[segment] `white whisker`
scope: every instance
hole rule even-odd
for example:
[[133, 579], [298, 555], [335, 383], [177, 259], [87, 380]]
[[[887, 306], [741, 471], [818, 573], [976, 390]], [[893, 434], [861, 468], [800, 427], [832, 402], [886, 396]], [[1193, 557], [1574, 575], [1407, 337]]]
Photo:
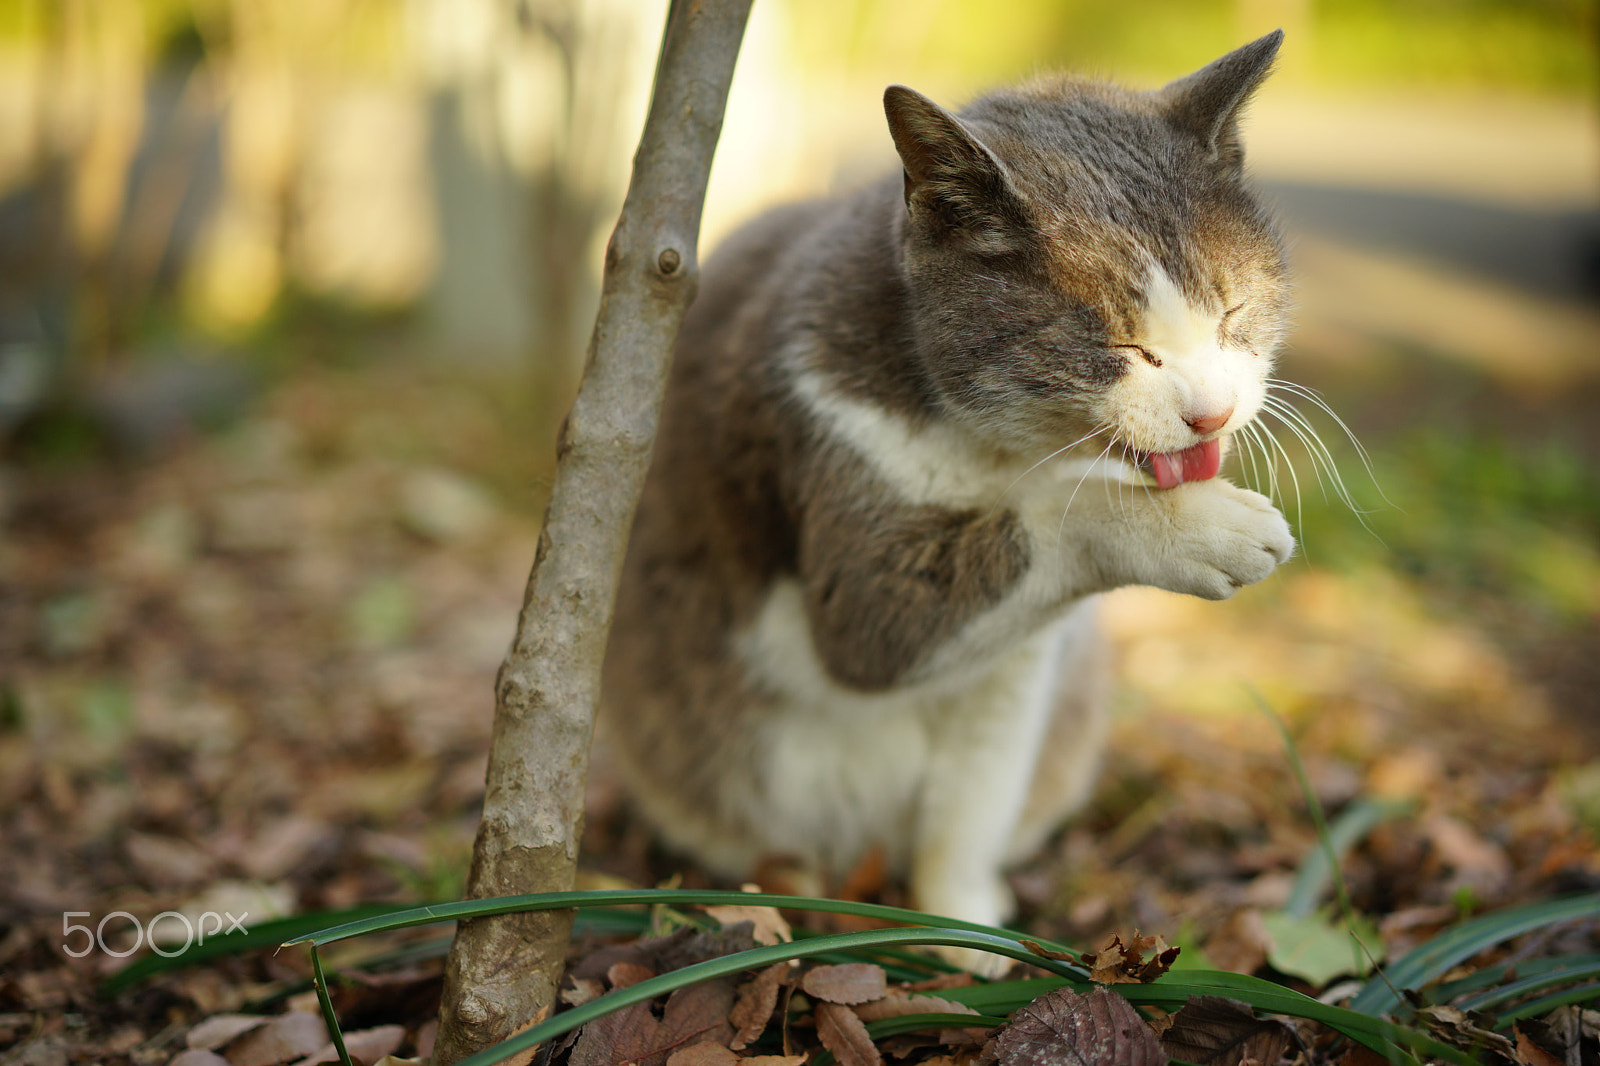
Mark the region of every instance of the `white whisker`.
[[1263, 423], [1259, 422], [1254, 424], [1276, 452], [1283, 460], [1289, 474], [1290, 482], [1294, 488], [1296, 516], [1296, 527], [1301, 530], [1303, 537], [1304, 524], [1302, 495], [1297, 473], [1291, 458], [1272, 430]]
[[1111, 450], [1118, 442], [1113, 438], [1107, 442], [1106, 446], [1089, 464], [1070, 495], [1066, 504], [1063, 509], [1057, 536], [1056, 549], [1059, 554], [1064, 533], [1065, 521], [1070, 508], [1083, 484], [1094, 472], [1095, 463], [1105, 459], [1109, 454]]
[[1386, 504], [1398, 510], [1404, 510], [1388, 498], [1377, 478], [1369, 453], [1349, 426], [1315, 389], [1282, 379], [1268, 378], [1268, 385], [1309, 401], [1332, 419], [1351, 443], [1369, 479], [1380, 496]]
[[999, 495], [989, 509], [991, 515], [1008, 493], [1029, 474], [1053, 459], [1089, 440], [1110, 427], [1108, 423], [1101, 423], [1080, 438], [1055, 450], [1033, 464], [1016, 477]]
[[[1259, 492], [1264, 491], [1253, 440], [1249, 433], [1251, 426], [1247, 424], [1234, 436], [1239, 445], [1238, 460], [1241, 476], [1245, 475], [1246, 463], [1248, 463], [1248, 479], [1252, 488]], [[1271, 497], [1272, 493], [1268, 490], [1265, 494]]]
[[1353, 512], [1359, 515], [1366, 513], [1355, 501], [1334, 462], [1331, 453], [1315, 429], [1299, 411], [1279, 398], [1269, 396], [1264, 408], [1293, 432], [1304, 444], [1318, 473], [1319, 484], [1323, 481], [1319, 467], [1326, 469], [1335, 492], [1341, 502]]

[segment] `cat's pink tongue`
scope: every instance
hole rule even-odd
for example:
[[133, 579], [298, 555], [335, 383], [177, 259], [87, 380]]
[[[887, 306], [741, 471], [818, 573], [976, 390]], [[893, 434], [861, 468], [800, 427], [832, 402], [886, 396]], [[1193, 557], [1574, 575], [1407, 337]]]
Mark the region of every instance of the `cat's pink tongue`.
[[1220, 441], [1213, 439], [1176, 452], [1150, 454], [1151, 471], [1160, 489], [1170, 489], [1185, 482], [1206, 480], [1216, 476], [1220, 467]]

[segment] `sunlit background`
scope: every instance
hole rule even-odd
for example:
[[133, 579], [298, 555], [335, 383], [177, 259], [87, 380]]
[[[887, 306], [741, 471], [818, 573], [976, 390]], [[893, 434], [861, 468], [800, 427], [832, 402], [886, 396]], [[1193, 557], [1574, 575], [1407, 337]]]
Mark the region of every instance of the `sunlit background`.
[[[457, 891], [479, 798], [494, 671], [511, 631], [551, 469], [554, 428], [571, 395], [595, 306], [600, 259], [645, 107], [665, 4], [640, 0], [0, 0], [0, 811], [10, 913], [46, 913], [91, 896], [128, 907], [231, 890], [281, 909]], [[1291, 232], [1300, 314], [1281, 375], [1319, 389], [1368, 451], [1366, 462], [1335, 418], [1302, 400], [1307, 425], [1280, 425], [1279, 496], [1303, 540], [1302, 559], [1225, 606], [1132, 590], [1108, 605], [1122, 666], [1121, 739], [1094, 816], [1122, 848], [1198, 793], [1168, 786], [1199, 753], [1242, 748], [1281, 770], [1281, 754], [1245, 691], [1251, 685], [1286, 716], [1329, 798], [1385, 792], [1446, 804], [1437, 814], [1492, 839], [1471, 805], [1515, 793], [1577, 832], [1600, 821], [1600, 139], [1593, 0], [757, 0], [709, 193], [707, 244], [768, 203], [848, 187], [894, 164], [879, 105], [884, 85], [903, 81], [954, 107], [987, 87], [1066, 67], [1152, 88], [1280, 25], [1287, 42], [1245, 125], [1250, 164]], [[1129, 897], [1074, 837], [1070, 919], [1093, 930]], [[593, 788], [597, 849], [639, 845], [605, 820], [617, 797], [601, 772]], [[1449, 807], [1444, 784], [1478, 771], [1503, 781]], [[1226, 771], [1204, 779], [1223, 794], [1259, 779]], [[1331, 471], [1299, 439], [1315, 431], [1332, 453]]]

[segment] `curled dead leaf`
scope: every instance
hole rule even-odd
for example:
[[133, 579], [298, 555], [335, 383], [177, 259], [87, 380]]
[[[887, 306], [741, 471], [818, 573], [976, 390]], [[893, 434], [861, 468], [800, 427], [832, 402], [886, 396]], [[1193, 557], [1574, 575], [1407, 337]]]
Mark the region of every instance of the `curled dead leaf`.
[[1446, 1005], [1433, 1005], [1417, 1009], [1416, 1016], [1434, 1037], [1453, 1046], [1471, 1051], [1487, 1051], [1504, 1059], [1516, 1061], [1516, 1046], [1510, 1039], [1494, 1030], [1492, 1018], [1477, 1011], [1466, 1011]]
[[1148, 983], [1165, 974], [1182, 950], [1177, 947], [1169, 947], [1161, 936], [1143, 936], [1136, 929], [1126, 943], [1119, 934], [1112, 934], [1104, 946], [1096, 952], [1084, 953], [1079, 961], [1090, 970], [1090, 979], [1100, 984], [1129, 983]]

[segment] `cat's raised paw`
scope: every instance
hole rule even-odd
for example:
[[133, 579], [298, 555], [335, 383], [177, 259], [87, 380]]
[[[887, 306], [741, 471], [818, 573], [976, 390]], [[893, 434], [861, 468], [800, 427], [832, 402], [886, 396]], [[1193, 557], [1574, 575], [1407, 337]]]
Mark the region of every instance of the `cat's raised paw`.
[[1214, 600], [1227, 599], [1242, 587], [1262, 581], [1293, 555], [1295, 543], [1287, 522], [1270, 500], [1260, 494], [1219, 479], [1180, 485], [1161, 494], [1170, 523], [1161, 535], [1165, 543], [1151, 554], [1153, 572], [1148, 583], [1177, 592]]

